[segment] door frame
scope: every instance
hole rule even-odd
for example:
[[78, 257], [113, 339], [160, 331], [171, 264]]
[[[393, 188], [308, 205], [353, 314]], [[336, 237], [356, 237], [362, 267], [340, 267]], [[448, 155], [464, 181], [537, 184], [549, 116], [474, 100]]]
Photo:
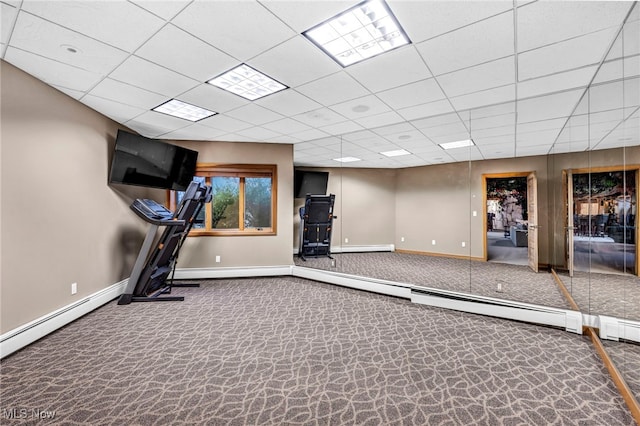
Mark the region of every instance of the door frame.
[[[521, 177], [526, 178], [532, 174], [536, 175], [534, 171], [526, 171], [522, 172], [514, 172], [492, 173], [482, 174], [483, 196], [483, 255], [482, 259], [486, 262], [488, 261], [488, 243], [487, 230], [488, 226], [487, 219], [487, 179]], [[530, 197], [528, 193], [526, 197]], [[527, 254], [527, 258], [529, 258], [529, 254]]]
[[640, 164], [633, 164], [625, 166], [610, 166], [588, 167], [572, 169], [562, 169], [563, 185], [563, 192], [564, 210], [563, 214], [564, 220], [564, 230], [568, 233], [564, 239], [566, 245], [564, 251], [564, 258], [566, 263], [565, 267], [570, 270], [572, 276], [573, 270], [573, 265], [569, 265], [569, 254], [573, 247], [569, 247], [569, 239], [568, 235], [570, 222], [569, 213], [569, 209], [574, 207], [569, 205], [569, 188], [573, 189], [573, 185], [569, 185], [568, 178], [569, 175], [593, 173], [620, 172], [635, 171], [636, 208], [636, 213], [633, 226], [635, 227], [634, 243], [636, 248], [634, 271], [634, 276], [640, 276], [640, 257], [638, 251], [638, 243], [639, 239], [638, 232], [639, 217], [638, 202], [640, 179]]

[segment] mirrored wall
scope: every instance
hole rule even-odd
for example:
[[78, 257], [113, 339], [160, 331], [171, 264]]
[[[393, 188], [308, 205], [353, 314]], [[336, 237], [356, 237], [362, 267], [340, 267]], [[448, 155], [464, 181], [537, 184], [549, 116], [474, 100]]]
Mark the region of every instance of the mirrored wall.
[[[430, 166], [416, 166], [409, 157], [398, 157], [398, 168], [362, 168], [347, 162], [316, 169], [329, 172], [327, 193], [336, 194], [332, 232], [332, 258], [295, 259], [298, 265], [330, 271], [540, 305], [571, 309], [551, 270], [561, 279], [582, 312], [640, 322], [640, 290], [638, 244], [637, 192], [640, 182], [640, 7], [632, 8], [625, 24], [591, 80], [576, 78], [575, 88], [561, 92], [553, 92], [553, 77], [520, 82], [512, 88], [518, 101], [501, 102], [498, 94], [490, 107], [484, 99], [468, 99], [466, 113], [445, 113], [377, 129], [359, 131], [328, 138], [324, 146], [337, 158], [363, 155], [362, 144], [385, 151], [390, 141], [423, 158], [430, 156]], [[640, 388], [640, 378], [633, 378], [640, 369], [629, 352], [638, 352], [638, 346], [609, 344], [618, 355], [620, 369]], [[472, 139], [476, 145], [443, 151], [437, 146], [441, 141]], [[564, 79], [593, 74], [593, 70], [575, 70], [561, 75]], [[296, 226], [303, 199], [295, 199]], [[540, 152], [541, 142], [548, 142], [553, 148]], [[505, 98], [513, 98], [513, 93], [505, 93]], [[371, 165], [377, 158], [366, 158]]]

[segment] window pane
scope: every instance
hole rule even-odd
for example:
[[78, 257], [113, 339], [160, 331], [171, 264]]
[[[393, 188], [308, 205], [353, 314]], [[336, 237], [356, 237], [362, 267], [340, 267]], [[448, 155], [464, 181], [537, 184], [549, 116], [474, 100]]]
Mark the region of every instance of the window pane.
[[245, 228], [271, 228], [271, 178], [265, 177], [251, 178], [247, 177], [245, 180], [245, 200], [244, 223]]
[[213, 212], [212, 217], [212, 229], [239, 229], [239, 189], [240, 179], [236, 177], [213, 177], [211, 180], [213, 193], [212, 208]]

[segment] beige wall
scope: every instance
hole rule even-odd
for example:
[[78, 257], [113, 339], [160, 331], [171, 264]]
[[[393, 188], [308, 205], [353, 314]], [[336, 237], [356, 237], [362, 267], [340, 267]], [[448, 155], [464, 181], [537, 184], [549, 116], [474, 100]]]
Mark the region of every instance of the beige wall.
[[[117, 192], [107, 186], [107, 175], [117, 127], [115, 123], [85, 106], [6, 63], [1, 61], [2, 106], [1, 125], [2, 149], [1, 167], [2, 229], [0, 332], [6, 332], [124, 279], [120, 240], [126, 229], [142, 231], [140, 220], [128, 208], [132, 195], [125, 190]], [[76, 281], [79, 293], [71, 295], [71, 285]]]
[[[192, 237], [187, 239], [180, 254], [178, 268], [228, 267], [249, 266], [291, 265], [293, 261], [291, 243], [293, 236], [293, 219], [291, 213], [293, 206], [293, 146], [284, 144], [232, 143], [220, 142], [172, 142], [198, 151], [198, 162], [207, 163], [246, 164], [277, 164], [277, 236], [248, 236]], [[221, 263], [215, 263], [216, 255], [220, 256]]]
[[[332, 237], [332, 246], [334, 250], [339, 247], [387, 245], [394, 243], [395, 233], [395, 197], [396, 171], [392, 169], [327, 168], [320, 169], [308, 168], [301, 168], [307, 170], [328, 171], [329, 175], [327, 194], [336, 194], [334, 210], [335, 219]], [[294, 214], [294, 247], [297, 251], [299, 243], [299, 208], [304, 205], [304, 199], [295, 199]], [[344, 239], [349, 239], [347, 244]]]

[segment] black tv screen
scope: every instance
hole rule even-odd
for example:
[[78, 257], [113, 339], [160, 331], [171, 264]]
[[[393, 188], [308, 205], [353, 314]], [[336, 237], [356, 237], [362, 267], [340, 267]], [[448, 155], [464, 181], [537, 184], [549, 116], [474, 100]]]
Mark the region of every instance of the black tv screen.
[[318, 195], [326, 195], [329, 172], [295, 170], [294, 175], [294, 198], [305, 198], [307, 194]]
[[198, 152], [192, 150], [127, 132], [118, 130], [109, 179], [109, 183], [115, 183], [184, 191], [192, 180], [195, 173]]

